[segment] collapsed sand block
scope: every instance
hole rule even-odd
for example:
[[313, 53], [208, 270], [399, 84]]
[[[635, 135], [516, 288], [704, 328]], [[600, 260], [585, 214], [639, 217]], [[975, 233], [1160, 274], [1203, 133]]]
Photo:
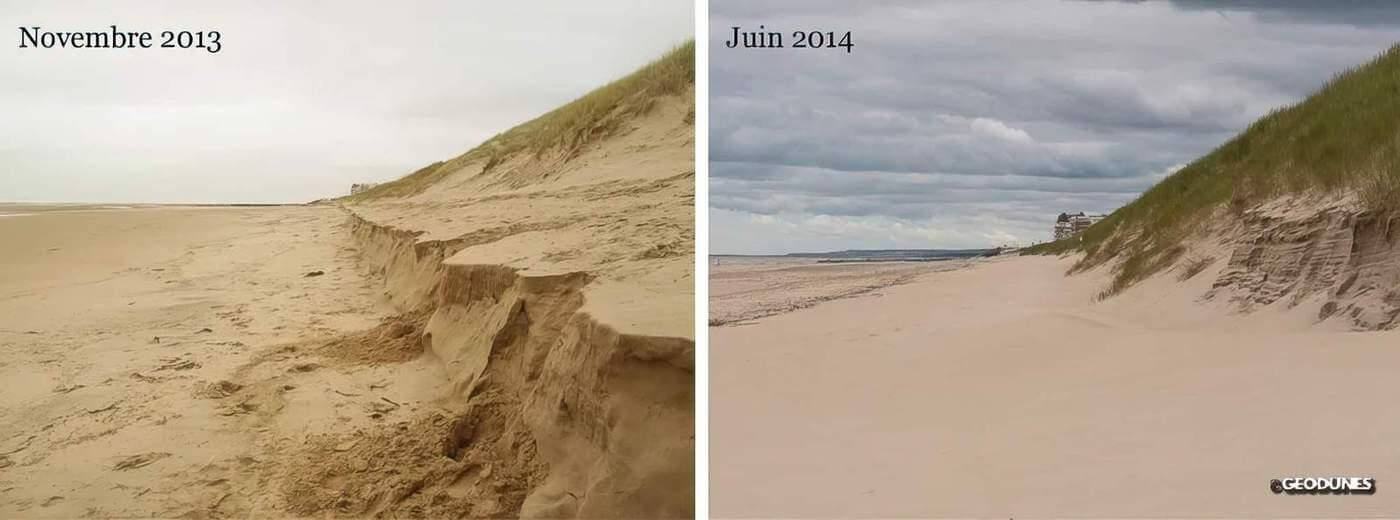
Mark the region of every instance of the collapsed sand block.
[[581, 311], [592, 275], [580, 272], [528, 277], [507, 266], [445, 264], [444, 260], [464, 247], [459, 241], [418, 241], [418, 234], [375, 224], [351, 213], [349, 222], [367, 260], [382, 272], [390, 300], [403, 309], [416, 309], [429, 315], [419, 340], [427, 353], [441, 363], [452, 385], [450, 401], [460, 403], [456, 417], [445, 431], [441, 455], [459, 461], [492, 461], [490, 475], [474, 477], [480, 487], [510, 480], [521, 492], [502, 497], [501, 510], [524, 517], [682, 517], [693, 513], [694, 444], [693, 417], [694, 343], [691, 339], [625, 334]]

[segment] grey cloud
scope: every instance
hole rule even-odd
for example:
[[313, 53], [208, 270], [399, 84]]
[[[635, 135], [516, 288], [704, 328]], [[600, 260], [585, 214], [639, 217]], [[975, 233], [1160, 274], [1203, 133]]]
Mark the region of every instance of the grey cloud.
[[[881, 222], [907, 230], [896, 241], [908, 247], [970, 247], [990, 245], [990, 237], [1025, 242], [1048, 238], [1047, 219], [1061, 211], [1109, 211], [1128, 201], [1167, 172], [1203, 154], [1273, 108], [1297, 101], [1341, 70], [1369, 59], [1400, 37], [1400, 23], [1352, 23], [1347, 20], [1400, 18], [1400, 5], [1380, 4], [1337, 5], [1326, 16], [1301, 3], [1238, 4], [1221, 11], [1203, 3], [1060, 1], [955, 2], [711, 1], [711, 205], [724, 216], [711, 223], [713, 252], [779, 252], [819, 244], [821, 249], [888, 246], [891, 238], [877, 230]], [[856, 47], [852, 53], [792, 49], [753, 52], [723, 48], [731, 26], [755, 27], [761, 22], [773, 30], [851, 30]], [[809, 224], [828, 232], [801, 232]], [[868, 230], [869, 240], [851, 230]]]
[[1230, 13], [1246, 12], [1255, 14], [1267, 21], [1277, 21], [1344, 24], [1362, 27], [1392, 27], [1400, 24], [1400, 14], [1390, 0], [1351, 0], [1340, 9], [1333, 3], [1310, 0], [1171, 0], [1172, 5], [1185, 10], [1200, 10], [1213, 11], [1226, 16]]
[[1015, 176], [971, 176], [936, 174], [906, 174], [883, 172], [866, 172], [858, 176], [845, 172], [807, 168], [777, 167], [774, 175], [755, 180], [715, 175], [727, 169], [754, 167], [744, 163], [716, 163], [712, 165], [711, 196], [713, 208], [759, 213], [808, 212], [840, 217], [882, 215], [919, 219], [965, 211], [967, 207], [995, 203], [1034, 203], [1049, 199], [1086, 201], [1095, 210], [1106, 209], [1129, 199], [1147, 187], [1151, 181], [1144, 178], [1126, 178], [1110, 180], [1046, 178]]

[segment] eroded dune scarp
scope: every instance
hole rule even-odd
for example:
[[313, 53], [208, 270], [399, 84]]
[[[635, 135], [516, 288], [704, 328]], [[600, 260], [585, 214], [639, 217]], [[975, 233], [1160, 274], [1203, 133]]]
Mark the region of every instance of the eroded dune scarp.
[[330, 510], [346, 514], [384, 514], [555, 517], [684, 517], [693, 514], [693, 103], [688, 89], [678, 95], [636, 94], [558, 138], [518, 149], [511, 145], [512, 133], [453, 160], [435, 164], [408, 177], [340, 201], [366, 267], [383, 279], [385, 297], [403, 314], [403, 326], [388, 326], [378, 338], [416, 345], [438, 368], [443, 384], [431, 410], [352, 438], [325, 435], [311, 444], [309, 462], [284, 478], [289, 510], [301, 514]]
[[1026, 249], [1031, 253], [1082, 253], [1071, 272], [1083, 272], [1110, 265], [1114, 275], [1099, 297], [1110, 298], [1164, 271], [1178, 271], [1180, 279], [1191, 278], [1216, 261], [1225, 261], [1205, 298], [1227, 298], [1236, 310], [1248, 312], [1275, 305], [1310, 312], [1318, 321], [1342, 323], [1355, 330], [1395, 329], [1400, 312], [1400, 251], [1393, 226], [1400, 221], [1400, 176], [1394, 166], [1400, 159], [1400, 98], [1395, 97], [1400, 60], [1400, 45], [1394, 45], [1371, 60], [1339, 74], [1301, 102], [1270, 112], [1218, 147], [1167, 176], [1143, 194], [1078, 235]]
[[1400, 314], [1400, 243], [1395, 238], [1400, 221], [1394, 214], [1365, 211], [1349, 198], [1323, 203], [1289, 197], [1245, 213], [1237, 230], [1232, 231], [1228, 263], [1219, 275], [1209, 296], [1226, 296], [1243, 310], [1283, 301], [1289, 307], [1315, 301], [1319, 320], [1345, 319], [1357, 330], [1393, 329]]
[[[655, 337], [622, 333], [580, 311], [591, 275], [585, 272], [526, 277], [509, 266], [445, 264], [452, 242], [418, 243], [416, 234], [385, 228], [351, 215], [352, 229], [374, 264], [383, 265], [388, 292], [414, 315], [428, 315], [421, 329], [411, 328], [404, 336], [416, 337], [422, 352], [441, 364], [449, 385], [441, 408], [359, 438], [318, 437], [306, 455], [310, 463], [291, 472], [286, 481], [289, 510], [303, 515], [331, 509], [346, 514], [386, 514], [582, 517], [680, 517], [693, 509], [693, 341], [682, 337]], [[380, 333], [381, 343], [398, 334], [392, 325]]]
[[340, 202], [366, 267], [383, 279], [385, 297], [404, 315], [399, 324], [381, 327], [377, 341], [414, 345], [439, 368], [443, 384], [433, 409], [356, 436], [319, 436], [307, 451], [308, 464], [294, 469], [283, 479], [289, 510], [303, 515], [328, 510], [349, 514], [593, 517], [684, 517], [693, 513], [693, 151], [692, 102], [685, 95], [647, 99], [645, 109], [612, 111], [582, 134], [532, 152], [469, 155], [433, 166], [428, 177], [412, 177]]

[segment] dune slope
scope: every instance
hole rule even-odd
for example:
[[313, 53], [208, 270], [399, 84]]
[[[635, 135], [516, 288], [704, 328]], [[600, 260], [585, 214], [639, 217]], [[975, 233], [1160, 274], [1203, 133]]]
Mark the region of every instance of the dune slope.
[[[409, 442], [392, 429], [342, 452], [329, 443], [318, 454], [327, 462], [295, 480], [304, 514], [334, 506], [349, 514], [453, 514], [567, 517], [675, 517], [693, 515], [693, 186], [693, 45], [686, 45], [632, 75], [499, 136], [457, 158], [431, 165], [400, 180], [339, 200], [366, 260], [383, 274], [385, 294], [404, 315], [419, 317], [406, 332], [441, 366], [448, 385], [441, 409], [420, 417]], [[354, 461], [389, 457], [407, 464], [355, 472]], [[453, 498], [473, 504], [469, 511], [439, 507]], [[344, 496], [367, 497], [348, 505], [337, 503]]]
[[1311, 305], [1319, 320], [1339, 319], [1360, 330], [1390, 329], [1399, 325], [1400, 307], [1400, 256], [1392, 230], [1400, 211], [1400, 45], [1381, 53], [1375, 60], [1339, 75], [1301, 103], [1269, 114], [1226, 143], [1167, 178], [1078, 237], [1030, 248], [1029, 253], [1083, 253], [1071, 273], [1111, 264], [1114, 275], [1099, 297], [1113, 296], [1151, 276], [1170, 271], [1188, 278], [1216, 261], [1228, 263], [1206, 297], [1226, 297], [1244, 311], [1279, 301], [1288, 306]]

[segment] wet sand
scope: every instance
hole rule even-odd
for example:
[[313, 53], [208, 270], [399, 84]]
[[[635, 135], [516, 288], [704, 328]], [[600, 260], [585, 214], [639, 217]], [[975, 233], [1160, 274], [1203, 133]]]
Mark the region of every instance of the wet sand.
[[[1169, 277], [1150, 280], [1111, 300], [1095, 303], [1092, 296], [1106, 284], [1106, 272], [1063, 277], [1072, 260], [1041, 257], [990, 260], [968, 269], [925, 275], [914, 282], [737, 326], [711, 328], [711, 501], [715, 517], [1103, 517], [1382, 516], [1400, 510], [1400, 493], [1389, 492], [1385, 483], [1400, 481], [1400, 405], [1392, 398], [1400, 389], [1393, 367], [1400, 366], [1400, 332], [1349, 333], [1314, 326], [1316, 315], [1269, 308], [1244, 316], [1228, 312], [1221, 302], [1198, 302], [1224, 262], [1183, 283]], [[1379, 482], [1373, 496], [1293, 496], [1272, 494], [1269, 480], [1290, 476], [1371, 476]]]
[[866, 294], [890, 286], [909, 282], [924, 274], [964, 268], [976, 261], [963, 259], [932, 262], [862, 262], [818, 263], [814, 260], [779, 257], [721, 257], [720, 263], [711, 266], [709, 279], [710, 295], [709, 322], [711, 326], [742, 324], [754, 319], [781, 314], [813, 306], [823, 302]]

